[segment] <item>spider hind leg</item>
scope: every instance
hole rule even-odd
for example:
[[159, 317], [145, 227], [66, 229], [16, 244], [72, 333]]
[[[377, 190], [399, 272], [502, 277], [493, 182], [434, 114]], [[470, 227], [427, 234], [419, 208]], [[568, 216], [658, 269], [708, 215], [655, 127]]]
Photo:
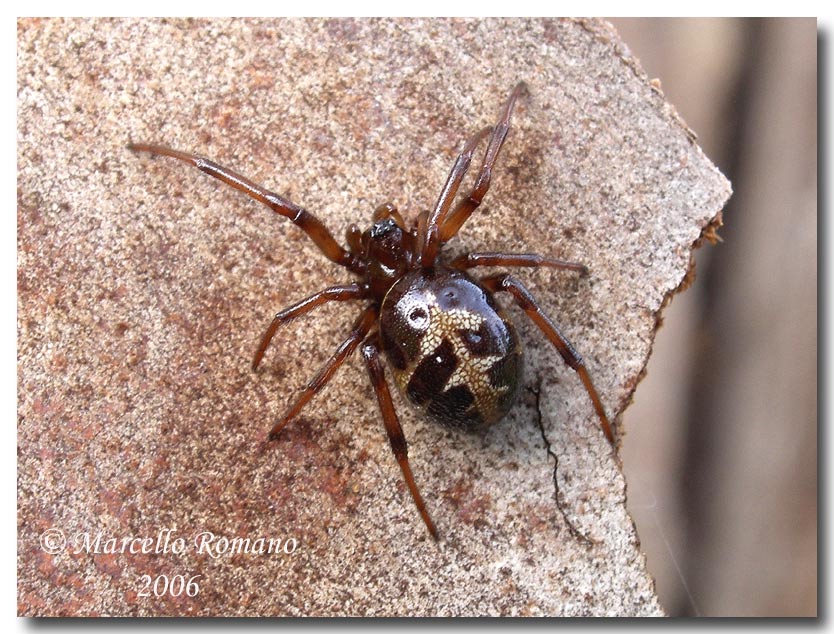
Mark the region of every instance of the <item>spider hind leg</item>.
[[436, 542], [439, 538], [437, 530], [429, 514], [412, 474], [407, 453], [407, 444], [396, 413], [380, 359], [378, 337], [374, 333], [365, 343], [362, 347], [362, 353], [370, 379], [376, 395], [391, 448], [399, 465], [414, 502], [430, 534]]
[[600, 422], [601, 427], [610, 444], [616, 448], [616, 444], [611, 426], [599, 396], [596, 390], [582, 358], [569, 341], [561, 332], [554, 322], [542, 311], [533, 296], [520, 281], [505, 273], [481, 278], [481, 283], [492, 292], [504, 291], [510, 294], [516, 303], [539, 328], [561, 355], [566, 364], [578, 374], [592, 402]]

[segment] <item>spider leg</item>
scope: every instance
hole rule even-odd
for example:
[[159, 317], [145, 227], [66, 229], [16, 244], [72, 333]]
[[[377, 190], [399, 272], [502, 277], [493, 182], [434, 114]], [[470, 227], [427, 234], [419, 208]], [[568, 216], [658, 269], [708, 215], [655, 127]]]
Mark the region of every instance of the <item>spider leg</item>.
[[340, 345], [331, 357], [313, 378], [308, 383], [302, 392], [274, 426], [269, 435], [269, 440], [275, 440], [280, 431], [295, 417], [314, 395], [323, 389], [335, 372], [352, 353], [367, 335], [377, 318], [377, 308], [372, 304], [364, 310], [354, 323], [350, 334]]
[[426, 508], [425, 504], [413, 477], [407, 455], [407, 444], [395, 410], [389, 389], [385, 378], [384, 369], [380, 361], [378, 339], [375, 332], [362, 346], [362, 353], [372, 385], [376, 394], [391, 448], [400, 467], [409, 490], [417, 508], [433, 539], [439, 539], [437, 530]]
[[476, 252], [461, 255], [450, 262], [450, 267], [461, 269], [467, 269], [480, 266], [510, 266], [531, 267], [535, 268], [544, 267], [570, 270], [578, 272], [583, 276], [588, 274], [588, 269], [580, 263], [565, 261], [536, 254], [522, 253]]
[[486, 151], [483, 163], [474, 186], [467, 198], [461, 200], [452, 212], [442, 221], [439, 232], [439, 238], [441, 242], [447, 241], [453, 237], [478, 206], [489, 189], [492, 170], [495, 164], [510, 127], [510, 120], [515, 102], [526, 89], [526, 83], [520, 82], [514, 89], [508, 99], [501, 117], [495, 126]]
[[417, 249], [423, 268], [432, 268], [440, 245], [439, 230], [463, 179], [470, 165], [475, 148], [490, 131], [488, 127], [481, 130], [467, 141], [455, 162], [433, 210], [431, 214], [424, 212], [418, 217], [418, 231], [419, 241]]
[[288, 218], [308, 235], [328, 259], [357, 273], [364, 271], [364, 264], [358, 257], [342, 248], [320, 220], [314, 215], [288, 200], [268, 190], [247, 178], [210, 160], [191, 153], [183, 152], [162, 146], [142, 143], [129, 143], [127, 147], [132, 151], [143, 152], [171, 157], [193, 165], [202, 171], [264, 204], [277, 213]]
[[510, 293], [516, 303], [541, 330], [558, 351], [567, 365], [576, 371], [590, 397], [600, 421], [603, 432], [612, 446], [616, 447], [611, 427], [600, 399], [582, 359], [579, 354], [559, 330], [555, 323], [543, 313], [532, 295], [519, 281], [507, 274], [498, 274], [480, 279], [482, 284], [489, 290], [493, 292], [504, 291]]
[[346, 301], [366, 298], [369, 290], [366, 284], [352, 283], [352, 284], [329, 287], [310, 296], [293, 305], [282, 310], [276, 314], [262, 337], [252, 363], [252, 369], [257, 370], [267, 348], [278, 329], [283, 325], [297, 318], [330, 301]]

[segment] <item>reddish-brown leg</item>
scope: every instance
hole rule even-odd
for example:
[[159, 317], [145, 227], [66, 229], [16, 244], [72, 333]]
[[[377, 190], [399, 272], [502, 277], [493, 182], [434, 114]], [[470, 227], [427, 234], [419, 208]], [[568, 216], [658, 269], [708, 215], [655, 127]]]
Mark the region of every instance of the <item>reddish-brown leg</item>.
[[438, 541], [437, 530], [431, 518], [411, 472], [407, 454], [407, 444], [393, 404], [392, 398], [385, 379], [384, 370], [379, 357], [379, 349], [376, 335], [372, 335], [362, 346], [362, 353], [372, 385], [376, 394], [391, 448], [400, 467], [409, 490], [417, 508], [432, 537]]
[[519, 96], [527, 89], [525, 82], [520, 82], [514, 89], [508, 99], [501, 117], [493, 130], [478, 177], [474, 186], [467, 198], [463, 199], [447, 217], [441, 221], [439, 232], [439, 241], [444, 242], [452, 238], [478, 206], [489, 189], [492, 170], [495, 164], [510, 127], [510, 120], [515, 103]]
[[467, 269], [482, 266], [513, 266], [538, 268], [543, 267], [569, 270], [578, 272], [582, 275], [587, 275], [588, 270], [583, 264], [565, 261], [535, 254], [524, 253], [520, 254], [489, 252], [463, 254], [450, 262], [450, 266], [460, 269]]
[[600, 421], [604, 433], [609, 442], [616, 447], [612, 430], [603, 406], [581, 357], [552, 321], [542, 312], [535, 299], [530, 293], [518, 280], [507, 274], [499, 274], [493, 276], [485, 277], [481, 281], [486, 288], [493, 292], [504, 291], [510, 293], [519, 307], [531, 318], [560, 353], [566, 364], [576, 371], [583, 383], [590, 397]]
[[368, 294], [367, 284], [353, 283], [347, 285], [333, 286], [318, 292], [291, 306], [277, 313], [262, 337], [252, 363], [252, 369], [257, 370], [266, 350], [275, 334], [280, 327], [300, 316], [309, 312], [325, 303], [333, 301], [346, 301], [366, 298]]
[[421, 213], [418, 219], [418, 234], [420, 242], [417, 246], [423, 268], [432, 268], [440, 245], [439, 234], [439, 229], [452, 203], [461, 183], [470, 165], [474, 150], [483, 138], [490, 132], [490, 128], [484, 128], [468, 140], [455, 162], [433, 210], [431, 214]]
[[377, 311], [375, 306], [369, 306], [360, 315], [353, 325], [350, 335], [346, 338], [327, 362], [307, 385], [303, 391], [274, 426], [269, 435], [269, 440], [274, 440], [283, 428], [295, 417], [314, 395], [321, 391], [336, 371], [353, 352], [367, 335], [377, 318]]
[[272, 192], [243, 176], [210, 160], [191, 153], [184, 152], [157, 145], [137, 143], [129, 143], [127, 149], [171, 157], [189, 163], [204, 172], [266, 205], [275, 212], [289, 219], [306, 233], [314, 242], [328, 259], [347, 268], [353, 272], [361, 274], [364, 270], [364, 264], [358, 257], [342, 248], [318, 218], [292, 202]]

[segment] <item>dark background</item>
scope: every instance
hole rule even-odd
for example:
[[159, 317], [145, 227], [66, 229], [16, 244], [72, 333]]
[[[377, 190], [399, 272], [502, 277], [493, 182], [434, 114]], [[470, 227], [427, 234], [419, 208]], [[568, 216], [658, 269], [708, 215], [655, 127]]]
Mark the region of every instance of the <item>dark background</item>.
[[671, 615], [811, 616], [817, 614], [817, 28], [816, 19], [612, 19], [615, 26], [649, 75], [660, 79], [664, 93], [696, 134], [704, 151], [733, 183], [734, 194], [724, 213], [723, 243], [699, 250], [696, 284], [669, 305], [646, 376], [623, 420], [628, 433], [623, 448], [630, 504], [661, 600]]

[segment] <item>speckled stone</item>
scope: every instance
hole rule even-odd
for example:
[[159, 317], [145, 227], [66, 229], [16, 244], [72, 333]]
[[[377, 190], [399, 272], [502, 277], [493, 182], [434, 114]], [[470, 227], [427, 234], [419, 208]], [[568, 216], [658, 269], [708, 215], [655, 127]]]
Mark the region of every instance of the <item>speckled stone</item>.
[[[592, 272], [584, 279], [563, 271], [517, 271], [583, 356], [612, 418], [627, 406], [647, 361], [661, 308], [689, 271], [690, 253], [729, 195], [729, 184], [702, 154], [691, 133], [608, 25], [599, 21], [493, 20], [19, 20], [18, 24], [18, 610], [20, 615], [662, 615], [625, 503], [625, 482], [580, 381], [518, 309], [511, 308], [527, 354], [522, 400], [507, 419], [480, 435], [465, 435], [424, 421], [396, 394], [416, 478], [443, 539], [433, 544], [402, 482], [362, 362], [353, 357], [275, 443], [265, 439], [277, 416], [344, 337], [359, 308], [355, 303], [326, 307], [280, 331], [256, 375], [249, 364], [260, 335], [276, 310], [323, 287], [351, 279], [345, 271], [323, 259], [301, 231], [245, 196], [176, 161], [135, 155], [124, 148], [128, 140], [156, 142], [200, 153], [229, 166], [315, 212], [340, 240], [351, 222], [366, 226], [374, 207], [390, 199], [409, 219], [433, 205], [463, 139], [495, 120], [511, 88], [523, 78], [530, 92], [520, 101], [486, 201], [449, 249], [531, 251], [584, 262]], [[195, 542], [209, 532], [221, 539], [249, 539], [249, 550], [263, 550], [271, 537], [293, 553], [199, 551]], [[557, 456], [563, 507], [593, 546], [571, 535], [554, 501], [553, 467], [538, 422]], [[164, 574], [176, 589], [156, 598], [151, 582]], [[200, 592], [176, 592], [179, 576], [195, 579]]]

